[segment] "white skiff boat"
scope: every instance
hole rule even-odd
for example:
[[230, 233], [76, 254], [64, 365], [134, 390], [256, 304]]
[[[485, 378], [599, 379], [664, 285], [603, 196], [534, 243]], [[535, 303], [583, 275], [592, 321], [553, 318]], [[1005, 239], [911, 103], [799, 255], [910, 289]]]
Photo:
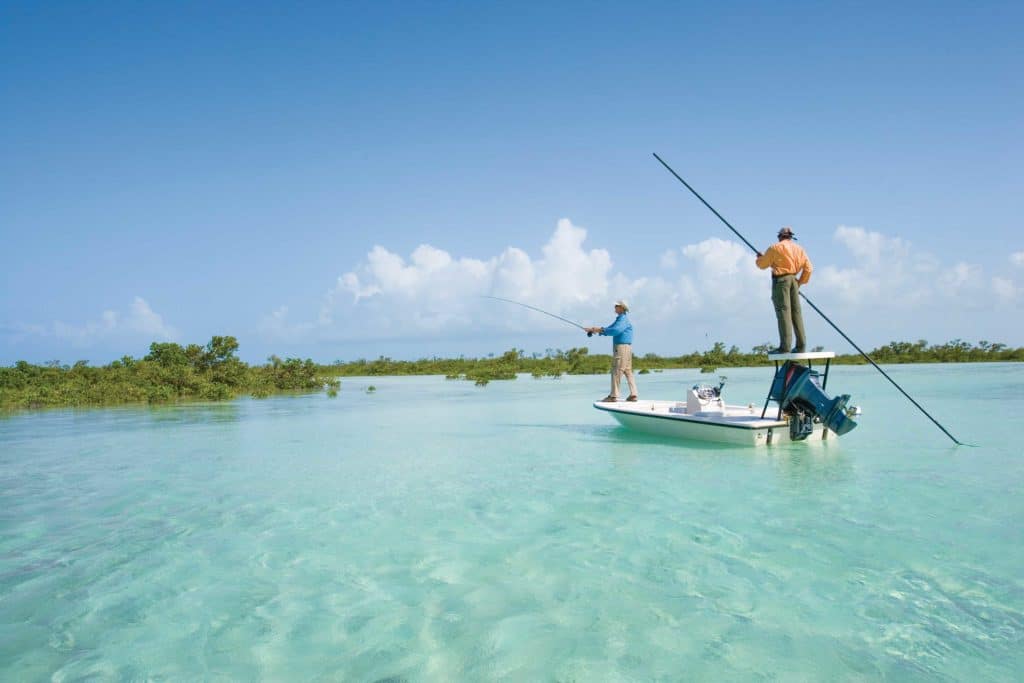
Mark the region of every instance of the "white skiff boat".
[[[659, 400], [644, 400], [633, 402], [594, 402], [594, 407], [608, 413], [625, 427], [647, 433], [681, 439], [719, 442], [755, 446], [814, 440], [828, 440], [851, 430], [857, 425], [851, 418], [861, 413], [859, 408], [846, 406], [850, 395], [842, 395], [832, 400], [824, 393], [834, 352], [810, 352], [806, 353], [771, 354], [767, 357], [775, 362], [775, 375], [763, 406], [726, 404], [722, 396], [724, 381], [716, 387], [696, 385], [688, 391], [685, 401]], [[825, 360], [824, 373], [813, 370], [812, 363], [816, 360]], [[768, 410], [770, 402], [778, 404], [776, 409]]]

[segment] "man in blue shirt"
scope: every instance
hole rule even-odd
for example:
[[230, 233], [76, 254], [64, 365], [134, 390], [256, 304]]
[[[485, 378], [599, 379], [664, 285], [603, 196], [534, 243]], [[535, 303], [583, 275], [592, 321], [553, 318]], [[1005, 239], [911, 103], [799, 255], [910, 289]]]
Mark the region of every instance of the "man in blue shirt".
[[638, 400], [637, 391], [632, 370], [632, 353], [631, 346], [633, 339], [633, 328], [627, 314], [629, 309], [626, 301], [620, 300], [615, 303], [616, 320], [608, 327], [596, 327], [584, 328], [588, 334], [595, 333], [604, 336], [611, 336], [613, 343], [613, 357], [611, 373], [611, 393], [601, 402], [618, 402], [619, 386], [621, 375], [625, 375], [630, 391], [627, 401], [634, 402]]

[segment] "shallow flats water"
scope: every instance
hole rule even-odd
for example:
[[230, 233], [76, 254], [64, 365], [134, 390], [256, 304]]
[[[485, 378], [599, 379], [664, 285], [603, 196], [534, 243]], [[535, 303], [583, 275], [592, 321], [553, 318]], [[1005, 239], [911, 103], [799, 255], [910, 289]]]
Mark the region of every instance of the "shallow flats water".
[[[1019, 680], [1024, 667], [1024, 447], [1024, 364], [895, 366], [889, 372], [955, 434], [978, 448], [957, 448], [870, 367], [835, 367], [829, 389], [852, 393], [864, 410], [860, 427], [838, 442], [756, 450], [670, 442], [629, 433], [589, 405], [606, 391], [604, 376], [494, 382], [484, 388], [434, 377], [346, 379], [336, 400], [320, 395], [201, 405], [37, 412], [0, 418], [0, 680], [156, 679], [311, 680]], [[728, 401], [762, 403], [770, 369], [726, 369]], [[639, 376], [641, 396], [673, 398], [703, 378], [694, 370]]]

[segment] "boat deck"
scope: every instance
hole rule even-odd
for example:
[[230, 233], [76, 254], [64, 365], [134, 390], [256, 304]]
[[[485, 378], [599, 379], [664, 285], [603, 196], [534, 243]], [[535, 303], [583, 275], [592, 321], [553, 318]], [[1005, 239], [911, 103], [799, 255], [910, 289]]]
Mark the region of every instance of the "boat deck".
[[718, 426], [746, 429], [761, 429], [785, 427], [788, 423], [772, 418], [762, 418], [760, 408], [751, 404], [746, 406], [726, 405], [724, 412], [716, 412], [688, 414], [685, 402], [661, 400], [642, 400], [635, 402], [593, 402], [595, 408], [609, 412], [648, 418], [657, 418], [685, 422], [711, 424]]

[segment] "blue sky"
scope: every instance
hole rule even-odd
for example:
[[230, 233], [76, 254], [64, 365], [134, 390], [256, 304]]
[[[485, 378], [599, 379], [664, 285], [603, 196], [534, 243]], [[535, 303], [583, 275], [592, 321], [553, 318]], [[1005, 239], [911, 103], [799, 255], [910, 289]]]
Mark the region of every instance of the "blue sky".
[[[489, 293], [522, 300], [590, 325], [610, 322], [614, 298], [630, 297], [637, 334], [635, 352], [682, 353], [722, 340], [745, 348], [775, 339], [768, 283], [736, 239], [650, 156], [657, 151], [755, 244], [768, 246], [780, 225], [792, 225], [817, 268], [806, 293], [865, 348], [897, 339], [996, 341], [1024, 346], [1024, 245], [1019, 209], [1024, 186], [1024, 104], [1021, 3], [308, 3], [66, 3], [4, 3], [0, 15], [0, 230], [5, 255], [0, 302], [0, 362], [91, 359], [144, 354], [151, 340], [205, 341], [213, 334], [235, 334], [246, 360], [295, 355], [322, 360], [467, 354], [608, 345], [535, 314], [478, 298]], [[809, 343], [847, 352], [847, 344], [807, 310]]]

